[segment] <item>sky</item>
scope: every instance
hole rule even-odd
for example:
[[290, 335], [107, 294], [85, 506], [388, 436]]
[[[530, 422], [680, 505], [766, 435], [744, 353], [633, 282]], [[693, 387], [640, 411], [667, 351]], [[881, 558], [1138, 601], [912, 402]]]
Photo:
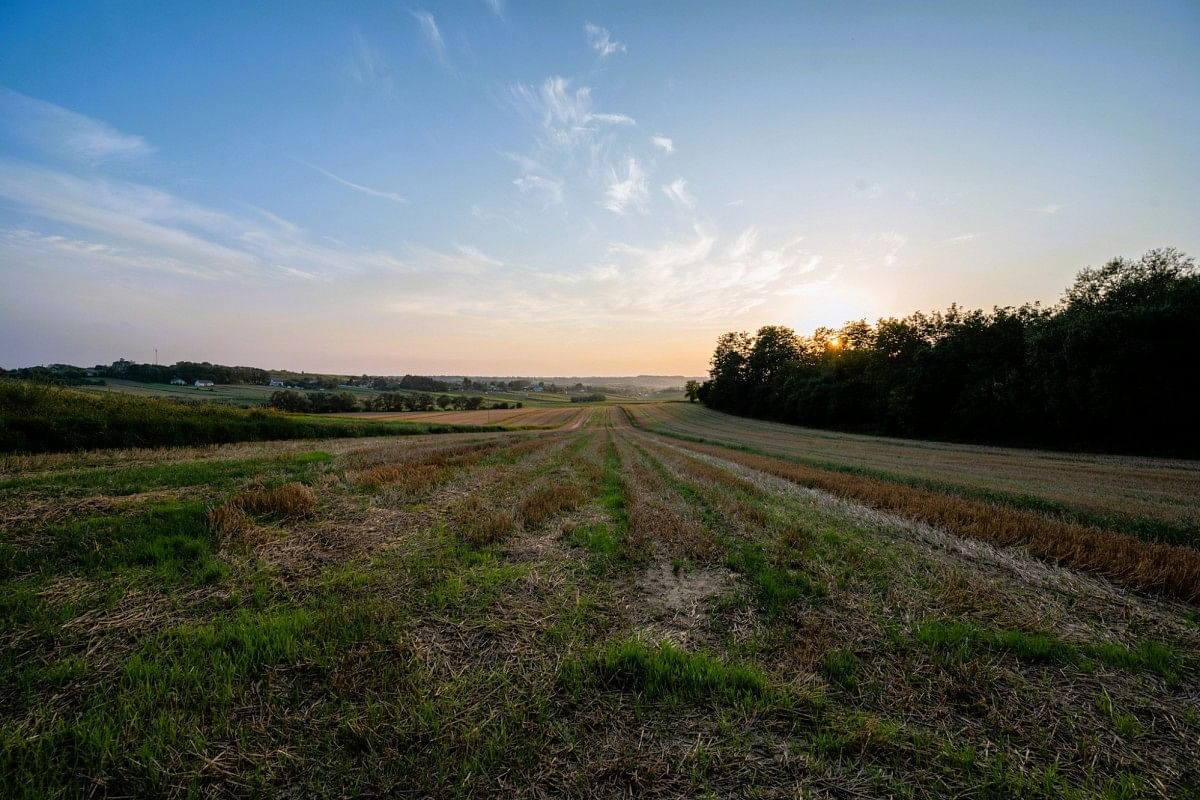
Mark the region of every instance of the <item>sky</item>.
[[970, 3], [814, 2], [708, 3], [359, 2], [53, 3], [8, 0], [0, 5], [0, 366], [115, 361], [190, 360], [343, 373], [572, 375], [703, 374], [719, 333], [781, 323], [799, 331], [947, 307], [1054, 303], [1081, 268], [1165, 245], [1200, 256], [1200, 3], [1193, 2]]

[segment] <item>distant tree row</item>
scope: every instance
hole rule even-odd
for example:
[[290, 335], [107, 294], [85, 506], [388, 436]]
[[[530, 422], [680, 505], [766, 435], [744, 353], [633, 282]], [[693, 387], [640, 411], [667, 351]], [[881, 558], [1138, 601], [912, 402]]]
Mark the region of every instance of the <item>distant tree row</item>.
[[579, 403], [600, 402], [606, 400], [606, 395], [599, 393], [589, 393], [591, 394], [575, 395], [570, 396], [570, 402], [575, 403]]
[[315, 413], [351, 412], [360, 410], [394, 412], [446, 410], [477, 410], [485, 408], [499, 409], [522, 408], [522, 403], [496, 402], [485, 406], [484, 398], [480, 396], [415, 394], [385, 392], [359, 400], [351, 392], [314, 392], [302, 393], [288, 389], [272, 392], [268, 402], [270, 406], [284, 411]]
[[721, 335], [712, 359], [709, 379], [690, 393], [714, 409], [797, 424], [878, 434], [1194, 456], [1200, 455], [1200, 421], [1197, 414], [1197, 343], [1200, 339], [1200, 277], [1194, 260], [1173, 248], [1153, 250], [1136, 260], [1117, 258], [1098, 269], [1085, 269], [1055, 307], [1033, 305], [966, 311], [952, 305], [946, 312], [850, 323], [837, 330], [821, 328], [806, 338], [783, 326], [764, 326], [754, 336], [740, 331]]
[[90, 370], [72, 365], [58, 364], [52, 364], [45, 366], [38, 366], [18, 368], [7, 370], [0, 368], [0, 376], [4, 377], [41, 383], [69, 386], [105, 385], [105, 379], [92, 376], [97, 374], [95, 370]]
[[210, 380], [220, 384], [266, 384], [271, 377], [266, 370], [252, 367], [219, 365], [206, 362], [193, 362], [181, 361], [171, 365], [143, 364], [121, 359], [106, 368], [97, 368], [106, 376], [141, 382], [156, 383], [167, 383], [176, 378], [192, 383], [196, 380]]

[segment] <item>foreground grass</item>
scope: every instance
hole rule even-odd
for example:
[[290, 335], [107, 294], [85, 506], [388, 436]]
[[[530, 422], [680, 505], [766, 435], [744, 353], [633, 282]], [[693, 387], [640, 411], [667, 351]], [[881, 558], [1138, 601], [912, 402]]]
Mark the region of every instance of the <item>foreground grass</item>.
[[187, 404], [122, 394], [86, 392], [24, 382], [0, 380], [0, 453], [37, 453], [117, 447], [123, 448], [177, 446], [250, 441], [405, 435], [495, 430], [499, 427], [379, 421], [374, 422], [289, 414], [263, 409], [247, 410], [206, 403]]
[[[448, 440], [332, 443], [322, 450], [206, 461], [100, 466], [10, 477], [0, 488], [0, 510], [10, 521], [0, 534], [0, 786], [12, 797], [161, 796], [658, 796], [838, 794], [859, 797], [1189, 797], [1200, 784], [1195, 654], [1200, 629], [1186, 608], [1086, 583], [1045, 584], [999, 568], [1003, 560], [899, 539], [875, 519], [780, 489], [766, 476], [623, 429], [598, 425], [571, 432], [457, 443]], [[1021, 570], [1047, 569], [1025, 558]]]

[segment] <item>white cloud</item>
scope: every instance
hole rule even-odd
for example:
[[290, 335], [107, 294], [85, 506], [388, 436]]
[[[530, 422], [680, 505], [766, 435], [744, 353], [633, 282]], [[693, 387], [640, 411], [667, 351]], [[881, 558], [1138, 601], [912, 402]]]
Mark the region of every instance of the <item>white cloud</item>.
[[757, 242], [759, 235], [758, 229], [754, 226], [749, 226], [741, 233], [728, 250], [728, 258], [736, 260], [741, 258], [753, 250]]
[[718, 235], [698, 226], [689, 237], [663, 241], [646, 247], [614, 243], [603, 258], [577, 270], [548, 272], [519, 265], [506, 265], [505, 270], [486, 270], [477, 274], [449, 273], [441, 284], [421, 296], [398, 297], [390, 303], [395, 311], [492, 320], [502, 311], [507, 319], [535, 318], [539, 326], [564, 323], [587, 326], [621, 325], [650, 318], [677, 326], [705, 327], [728, 323], [731, 318], [770, 301], [778, 295], [799, 295], [815, 282], [811, 275], [823, 261], [819, 256], [803, 249], [798, 238], [771, 248], [757, 248], [756, 237], [737, 237], [744, 247], [736, 257], [737, 244], [721, 248]]
[[667, 136], [655, 135], [650, 138], [652, 145], [663, 152], [670, 153], [674, 152], [673, 140]]
[[[252, 217], [241, 217], [203, 207], [143, 184], [80, 177], [19, 162], [0, 160], [0, 195], [25, 213], [78, 231], [68, 236], [23, 237], [19, 244], [27, 251], [36, 250], [62, 258], [73, 248], [78, 255], [86, 251], [122, 266], [241, 281], [259, 281], [302, 274], [327, 281], [348, 273], [382, 271], [392, 273], [411, 269], [406, 263], [387, 254], [340, 245], [333, 247], [315, 242], [297, 226], [269, 212], [255, 210], [255, 216], [267, 218], [267, 226]], [[88, 270], [89, 261], [82, 257], [75, 266]]]
[[448, 58], [445, 43], [435, 19], [431, 13], [423, 10], [410, 12], [418, 22], [423, 36], [439, 62], [444, 66], [448, 66]]
[[873, 200], [882, 197], [885, 192], [885, 187], [877, 183], [870, 182], [865, 179], [860, 178], [855, 183], [855, 191], [864, 198]]
[[603, 207], [617, 214], [623, 214], [630, 209], [643, 210], [648, 199], [648, 188], [645, 173], [638, 161], [632, 157], [627, 157], [625, 164], [624, 174], [620, 174], [614, 168], [610, 173]]
[[513, 183], [523, 194], [534, 196], [540, 200], [544, 208], [561, 205], [564, 199], [563, 186], [562, 182], [535, 174], [526, 174], [515, 179]]
[[473, 245], [460, 245], [456, 245], [456, 250], [465, 257], [471, 261], [478, 264], [495, 267], [503, 266], [504, 262], [488, 255]]
[[509, 89], [519, 105], [537, 114], [543, 129], [553, 143], [568, 147], [573, 146], [596, 132], [600, 125], [634, 125], [635, 121], [627, 115], [616, 113], [602, 113], [593, 110], [590, 87], [580, 87], [571, 92], [569, 80], [560, 76], [553, 76], [546, 79], [538, 89], [518, 82]]
[[0, 87], [0, 118], [5, 119], [5, 125], [20, 135], [25, 141], [43, 152], [90, 164], [94, 164], [113, 159], [127, 159], [147, 156], [154, 151], [142, 136], [124, 133], [103, 122], [77, 113], [48, 102], [26, 96], [4, 87]]
[[[510, 97], [516, 107], [531, 116], [536, 128], [536, 146], [530, 155], [502, 154], [522, 167], [523, 174], [514, 182], [523, 193], [540, 195], [544, 206], [561, 204], [565, 188], [582, 184], [591, 190], [613, 195], [603, 205], [612, 208], [643, 202], [645, 195], [644, 176], [623, 186], [611, 187], [623, 180], [613, 176], [628, 169], [623, 156], [615, 158], [615, 140], [619, 131], [637, 123], [627, 114], [600, 111], [595, 108], [590, 87], [572, 87], [569, 80], [560, 76], [552, 76], [536, 86], [517, 83], [509, 87]], [[631, 193], [627, 197], [620, 193], [626, 190]]]
[[1053, 203], [1044, 205], [1038, 208], [1037, 211], [1044, 214], [1053, 215], [1059, 213], [1063, 208], [1062, 204]]
[[687, 188], [687, 181], [681, 177], [671, 183], [662, 186], [662, 190], [675, 206], [684, 209], [690, 209], [694, 207], [696, 201]]
[[[584, 264], [543, 269], [497, 257], [471, 242], [459, 242], [442, 249], [410, 244], [395, 255], [313, 237], [296, 224], [262, 208], [235, 214], [215, 210], [141, 184], [75, 177], [62, 172], [0, 159], [0, 202], [65, 231], [0, 230], [0, 263], [25, 265], [36, 272], [47, 270], [105, 284], [117, 279], [134, 284], [139, 273], [151, 272], [165, 279], [151, 281], [158, 291], [182, 297], [193, 293], [193, 280], [212, 285], [211, 297], [259, 287], [266, 292], [329, 283], [311, 302], [352, 301], [356, 308], [385, 308], [408, 313], [522, 323], [625, 324], [654, 318], [680, 327], [720, 324], [775, 297], [802, 292], [822, 259], [804, 249], [799, 238], [765, 248], [756, 229], [749, 228], [728, 239], [699, 226], [689, 236], [643, 245], [612, 243], [602, 257]], [[639, 163], [631, 159], [618, 183], [644, 184]], [[636, 208], [644, 188], [619, 192], [620, 208]]]
[[977, 238], [977, 235], [973, 233], [964, 234], [948, 238], [942, 241], [944, 244], [955, 245], [966, 243], [971, 241]]
[[610, 33], [607, 29], [595, 25], [589, 22], [583, 27], [588, 45], [599, 53], [600, 58], [605, 58], [615, 53], [626, 51], [625, 45], [612, 39]]
[[885, 231], [866, 238], [852, 253], [852, 262], [856, 262], [859, 269], [867, 270], [879, 267], [888, 268], [894, 268], [900, 264], [900, 253], [906, 246], [909, 240], [905, 234], [894, 231]]
[[300, 163], [336, 182], [351, 189], [364, 194], [385, 199], [402, 204], [410, 203], [406, 198], [394, 192], [376, 189], [352, 182], [316, 165], [301, 159], [295, 159]]
[[483, 0], [485, 4], [491, 13], [498, 17], [503, 18], [504, 14], [504, 0]]

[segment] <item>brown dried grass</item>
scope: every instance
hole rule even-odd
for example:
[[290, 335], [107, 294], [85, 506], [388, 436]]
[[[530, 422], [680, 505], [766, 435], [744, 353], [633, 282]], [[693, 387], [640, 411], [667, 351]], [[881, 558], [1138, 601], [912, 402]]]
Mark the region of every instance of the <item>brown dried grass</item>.
[[629, 526], [635, 540], [660, 541], [666, 544], [671, 554], [685, 556], [699, 563], [711, 563], [717, 557], [717, 549], [711, 536], [695, 516], [693, 509], [646, 464], [643, 458], [650, 458], [649, 454], [638, 454], [622, 445], [622, 459], [626, 473], [625, 480]]
[[304, 484], [296, 482], [269, 489], [250, 489], [237, 493], [228, 504], [250, 516], [289, 520], [297, 520], [307, 518], [315, 512], [317, 505], [317, 500], [311, 489]]
[[231, 503], [227, 503], [209, 508], [207, 512], [207, 525], [222, 545], [237, 547], [256, 544], [259, 538], [256, 534], [257, 529], [253, 520], [239, 507]]
[[451, 471], [443, 465], [428, 463], [411, 463], [379, 466], [357, 472], [352, 475], [352, 480], [368, 489], [376, 489], [386, 485], [392, 487], [409, 495], [413, 495], [448, 479]]
[[518, 507], [518, 517], [526, 526], [537, 527], [549, 519], [562, 513], [576, 509], [586, 501], [587, 497], [581, 488], [574, 483], [564, 482], [541, 486], [535, 489], [523, 498]]
[[471, 496], [456, 508], [450, 518], [450, 528], [462, 540], [476, 547], [480, 547], [501, 542], [508, 538], [515, 528], [515, 521], [512, 514], [507, 511], [491, 507], [477, 496]]
[[1004, 546], [1021, 546], [1037, 557], [1078, 570], [1099, 574], [1139, 590], [1194, 602], [1200, 600], [1200, 553], [1189, 548], [1144, 541], [1131, 536], [1069, 522], [1032, 512], [869, 478], [824, 470], [769, 457], [743, 453], [714, 446], [680, 442], [678, 446], [717, 457], [800, 484], [933, 525], [957, 534]]

